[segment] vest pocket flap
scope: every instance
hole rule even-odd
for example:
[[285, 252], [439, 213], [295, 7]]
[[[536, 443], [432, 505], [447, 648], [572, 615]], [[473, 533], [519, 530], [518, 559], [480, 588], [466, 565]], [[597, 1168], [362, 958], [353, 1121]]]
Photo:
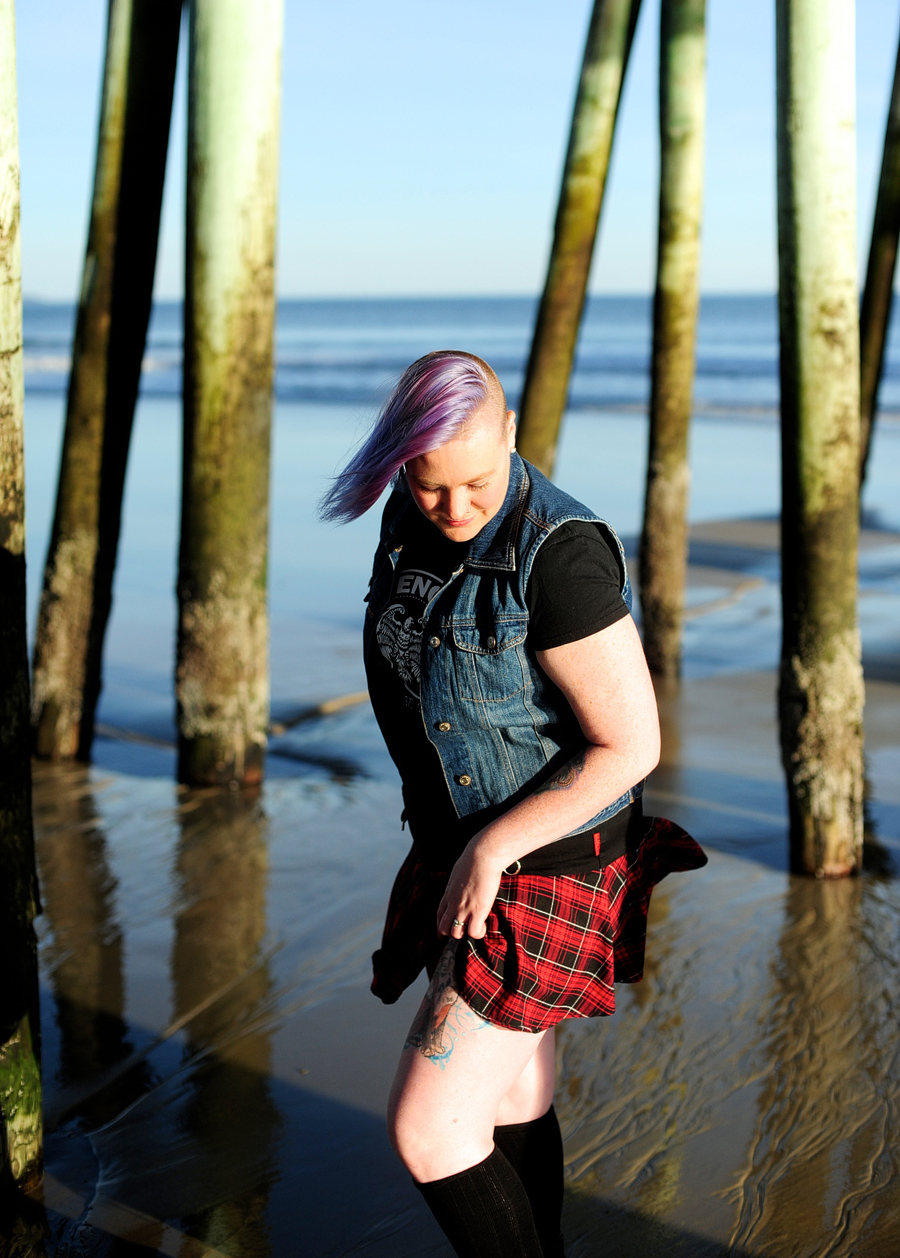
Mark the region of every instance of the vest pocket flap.
[[495, 622], [453, 621], [452, 634], [455, 646], [460, 649], [483, 655], [496, 655], [523, 642], [527, 634], [528, 620], [524, 617], [498, 618]]

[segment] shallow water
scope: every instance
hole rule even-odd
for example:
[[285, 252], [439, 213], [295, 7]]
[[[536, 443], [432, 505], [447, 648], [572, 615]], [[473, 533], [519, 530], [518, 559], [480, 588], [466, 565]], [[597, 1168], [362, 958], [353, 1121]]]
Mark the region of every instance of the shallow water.
[[[399, 826], [400, 791], [367, 704], [300, 724], [272, 741], [268, 781], [259, 793], [186, 791], [174, 786], [172, 674], [179, 426], [177, 403], [162, 387], [139, 404], [94, 766], [35, 770], [37, 839], [45, 914], [39, 919], [48, 1117], [47, 1252], [55, 1257], [136, 1254], [406, 1258], [450, 1252], [387, 1145], [382, 1118], [396, 1057], [422, 984], [387, 1008], [368, 995], [368, 972], [393, 874], [408, 846]], [[778, 649], [777, 544], [770, 521], [778, 506], [777, 426], [767, 417], [772, 319], [743, 331], [744, 356], [764, 364], [734, 385], [740, 405], [698, 418], [692, 435], [693, 519], [685, 682], [660, 694], [665, 753], [647, 794], [650, 809], [682, 822], [711, 853], [706, 870], [668, 878], [654, 895], [645, 982], [620, 990], [614, 1018], [568, 1023], [560, 1030], [558, 1105], [567, 1151], [566, 1231], [570, 1258], [670, 1254], [805, 1258], [894, 1255], [900, 1216], [900, 1064], [896, 1039], [900, 953], [900, 537], [870, 530], [863, 553], [860, 603], [867, 671], [868, 873], [837, 885], [787, 876], [785, 804], [774, 723], [774, 671]], [[316, 523], [313, 502], [358, 434], [368, 411], [355, 401], [279, 401], [275, 412], [271, 558], [273, 715], [363, 688], [358, 624], [377, 523], [373, 517], [339, 531]], [[639, 523], [646, 423], [637, 409], [574, 409], [567, 417], [557, 479], [633, 538]], [[52, 504], [63, 403], [59, 394], [30, 392], [27, 403], [30, 600], [33, 615]], [[872, 521], [900, 531], [900, 424], [879, 427], [866, 506]], [[284, 332], [298, 373], [346, 368], [347, 321], [331, 331], [322, 312], [312, 367], [307, 325]], [[433, 334], [397, 312], [365, 333], [376, 369]], [[728, 363], [737, 333], [711, 324], [706, 353]], [[631, 381], [646, 310], [621, 330]], [[483, 329], [513, 356], [522, 334], [498, 318]], [[622, 394], [607, 365], [589, 387]], [[443, 327], [460, 327], [461, 312], [442, 308]], [[337, 365], [323, 362], [330, 336]]]
[[[377, 531], [377, 511], [343, 528], [323, 525], [315, 518], [315, 502], [361, 432], [368, 414], [361, 408], [319, 404], [281, 403], [275, 408], [270, 557], [272, 688], [274, 710], [362, 688], [358, 627]], [[122, 539], [105, 658], [105, 678], [98, 720], [171, 738], [173, 713], [172, 682], [175, 630], [175, 578], [179, 511], [180, 409], [175, 399], [144, 397], [139, 406], [126, 488]], [[695, 582], [688, 599], [706, 603], [728, 593], [727, 568], [764, 580], [763, 586], [748, 590], [740, 606], [723, 609], [716, 619], [690, 620], [686, 641], [686, 667], [696, 675], [720, 669], [774, 666], [778, 651], [777, 554], [733, 546], [710, 553], [708, 542], [693, 559], [704, 566], [707, 583]], [[695, 422], [692, 439], [692, 520], [775, 515], [779, 502], [778, 431], [773, 421], [706, 418]], [[567, 416], [559, 458], [557, 482], [610, 520], [627, 541], [639, 531], [645, 461], [646, 422], [640, 415], [576, 410]], [[53, 504], [63, 415], [62, 397], [37, 393], [26, 397], [26, 435], [29, 613], [34, 625]], [[883, 546], [863, 555], [863, 631], [868, 650], [891, 650], [900, 626], [900, 551]], [[886, 527], [900, 531], [900, 423], [886, 422], [877, 431], [866, 509]]]

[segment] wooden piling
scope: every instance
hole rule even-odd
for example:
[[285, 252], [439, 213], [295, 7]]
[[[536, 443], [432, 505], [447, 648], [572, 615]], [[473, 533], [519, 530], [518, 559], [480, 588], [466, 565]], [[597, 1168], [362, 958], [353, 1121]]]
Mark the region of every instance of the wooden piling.
[[900, 230], [900, 45], [898, 45], [892, 91], [885, 131], [882, 161], [860, 318], [860, 487], [865, 482], [892, 305], [894, 279]]
[[706, 0], [661, 0], [659, 107], [661, 168], [660, 173], [657, 277], [655, 288], [647, 476], [639, 568], [643, 643], [651, 670], [669, 679], [679, 675], [687, 557], [687, 519], [689, 488], [688, 438], [691, 414], [699, 292], [700, 254], [704, 164], [706, 35], [705, 26]]
[[32, 723], [36, 755], [52, 759], [89, 758], [101, 678], [103, 644], [111, 603], [127, 459], [151, 305], [181, 13], [181, 0], [110, 0], [94, 187], [84, 271], [76, 325], [58, 491], [35, 643]]
[[25, 536], [23, 422], [24, 404], [19, 213], [19, 187], [14, 0], [0, 0], [0, 599], [4, 609], [0, 622], [0, 915], [0, 953], [3, 969], [0, 985], [0, 1199], [37, 1186], [42, 1173], [42, 1140], [39, 1017], [36, 939], [32, 922], [39, 908], [32, 825], [29, 738], [29, 685], [26, 631]]
[[617, 115], [641, 0], [595, 0], [587, 38], [575, 103], [546, 280], [536, 322], [519, 411], [517, 446], [522, 455], [547, 474], [552, 475], [560, 426], [566, 402], [608, 172]]
[[857, 610], [859, 427], [859, 348], [856, 231], [854, 0], [776, 0], [780, 361], [782, 426], [782, 594], [783, 626], [779, 698], [782, 755], [788, 784], [791, 869], [819, 876], [841, 876], [860, 868], [863, 836], [862, 677]]
[[274, 318], [274, 262], [279, 133], [282, 0], [193, 0], [191, 8], [185, 323], [184, 460], [179, 582], [179, 624], [176, 684], [179, 733], [179, 780], [189, 783], [253, 783], [262, 777], [268, 719], [268, 636], [266, 595], [269, 459]]

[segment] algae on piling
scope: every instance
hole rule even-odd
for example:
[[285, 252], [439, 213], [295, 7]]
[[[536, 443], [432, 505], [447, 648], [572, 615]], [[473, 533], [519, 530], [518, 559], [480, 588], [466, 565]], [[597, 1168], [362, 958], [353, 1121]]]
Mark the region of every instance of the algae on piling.
[[0, 988], [0, 1200], [37, 1185], [42, 1175], [42, 1107], [37, 952], [33, 922], [39, 908], [32, 822], [31, 777], [28, 728], [29, 682], [26, 635], [25, 514], [23, 425], [24, 413], [18, 135], [14, 0], [0, 0], [0, 590], [4, 611], [0, 621], [0, 917], [0, 953], [3, 959], [3, 979]]
[[621, 92], [642, 0], [595, 0], [575, 103], [546, 280], [536, 321], [520, 406], [517, 442], [521, 454], [546, 474], [552, 475], [560, 424], [564, 412], [605, 189]]
[[49, 759], [89, 759], [100, 688], [103, 646], [111, 605], [126, 467], [151, 305], [181, 14], [181, 0], [112, 0], [110, 7], [91, 215], [75, 335], [57, 497], [34, 652], [33, 730], [36, 754]]
[[269, 697], [266, 589], [271, 398], [275, 302], [274, 268], [283, 13], [281, 0], [263, 0], [251, 7], [238, 0], [193, 0], [190, 30], [184, 385], [184, 444], [176, 688], [179, 734], [178, 779], [188, 783], [254, 783], [263, 777]]
[[662, 0], [660, 34], [659, 122], [661, 147], [657, 274], [654, 307], [648, 462], [639, 569], [643, 644], [651, 670], [667, 678], [679, 675], [687, 561], [687, 516], [689, 489], [688, 440], [691, 413], [699, 291], [700, 247], [703, 189], [706, 49], [705, 0]]
[[788, 786], [791, 857], [794, 872], [838, 877], [860, 868], [863, 841], [862, 674], [857, 610], [859, 442], [859, 319], [856, 248], [856, 181], [853, 0], [778, 0], [776, 12], [780, 359], [782, 426], [782, 639], [779, 704], [782, 755]]

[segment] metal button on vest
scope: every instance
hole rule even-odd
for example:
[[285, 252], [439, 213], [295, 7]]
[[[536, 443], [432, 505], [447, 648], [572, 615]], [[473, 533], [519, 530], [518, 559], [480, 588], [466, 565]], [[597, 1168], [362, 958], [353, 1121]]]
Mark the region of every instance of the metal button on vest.
[[442, 721], [438, 723], [437, 727], [440, 732], [449, 732], [451, 729], [451, 723], [446, 721]]
[[466, 774], [464, 774], [459, 776], [457, 780], [459, 785], [464, 786], [469, 786], [472, 782], [472, 777]]
[[441, 643], [441, 639], [437, 636], [433, 636], [429, 638], [429, 645], [434, 648], [438, 647]]
[[495, 648], [497, 644], [497, 639], [493, 636], [489, 636], [486, 641], [486, 644], [489, 649]]

